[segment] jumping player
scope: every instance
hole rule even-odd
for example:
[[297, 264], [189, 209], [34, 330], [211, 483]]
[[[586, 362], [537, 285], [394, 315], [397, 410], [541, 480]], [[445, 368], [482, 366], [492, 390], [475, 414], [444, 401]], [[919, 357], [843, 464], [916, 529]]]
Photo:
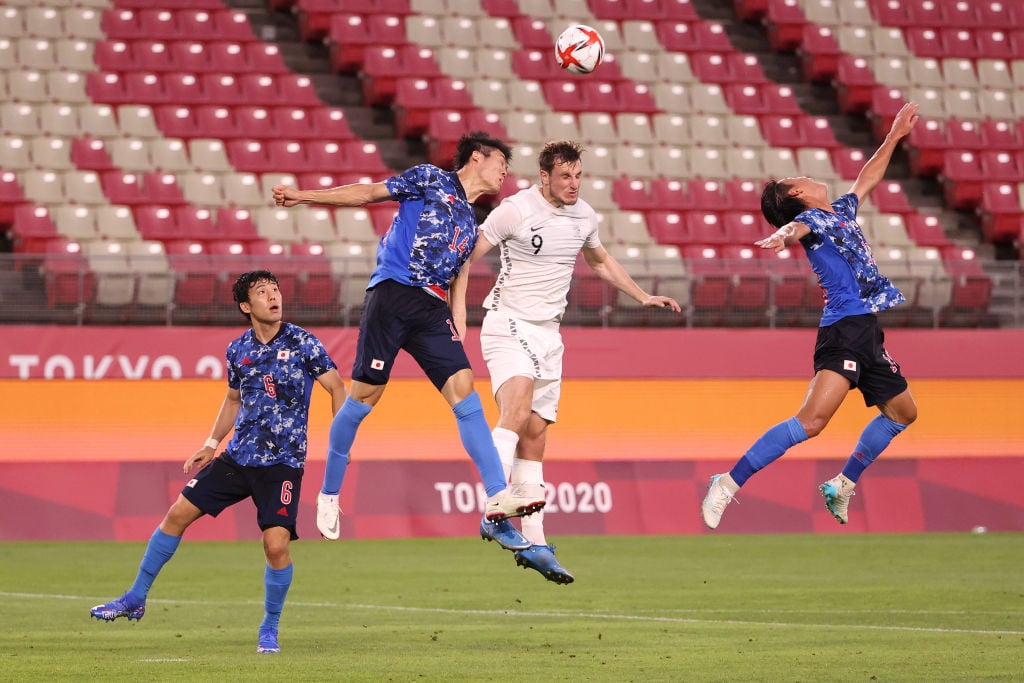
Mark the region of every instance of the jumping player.
[[[511, 477], [511, 486], [543, 487], [542, 465], [548, 425], [555, 423], [560, 396], [563, 350], [560, 328], [575, 263], [579, 253], [600, 278], [647, 307], [668, 308], [679, 313], [681, 307], [672, 298], [651, 295], [641, 289], [600, 242], [596, 212], [578, 196], [582, 174], [581, 147], [573, 141], [548, 142], [539, 153], [539, 183], [504, 200], [484, 221], [479, 240], [451, 293], [457, 329], [464, 335], [466, 324], [466, 293], [470, 263], [500, 244], [500, 273], [483, 306], [487, 311], [481, 329], [481, 344], [500, 416], [492, 433], [506, 477]], [[517, 565], [537, 570], [550, 581], [567, 585], [575, 578], [559, 564], [544, 534], [542, 511], [522, 519], [522, 531], [531, 546], [514, 552]]]
[[[187, 483], [149, 540], [134, 583], [121, 597], [90, 609], [91, 616], [111, 622], [121, 616], [133, 621], [143, 618], [148, 592], [165, 563], [172, 558], [186, 529], [206, 513], [214, 517], [227, 507], [251, 497], [255, 505], [267, 563], [265, 574], [265, 615], [259, 629], [257, 653], [279, 653], [278, 623], [294, 572], [289, 550], [290, 541], [296, 539], [296, 521], [306, 454], [308, 415], [313, 382], [318, 382], [331, 396], [333, 413], [337, 413], [346, 395], [343, 381], [321, 342], [308, 331], [282, 320], [282, 298], [275, 275], [260, 269], [239, 276], [233, 287], [233, 296], [242, 314], [249, 318], [252, 328], [230, 343], [226, 351], [228, 388], [213, 427], [203, 447], [185, 461], [183, 469], [186, 474], [198, 467], [197, 475]], [[216, 448], [234, 427], [234, 435], [218, 458]]]
[[509, 549], [524, 549], [530, 545], [506, 518], [534, 513], [545, 505], [542, 488], [507, 487], [478, 393], [474, 390], [472, 370], [449, 309], [448, 290], [477, 241], [478, 230], [472, 204], [479, 196], [498, 193], [506, 176], [511, 152], [506, 144], [478, 131], [462, 137], [457, 146], [454, 173], [423, 163], [382, 182], [350, 184], [323, 190], [298, 190], [284, 185], [272, 188], [276, 205], [288, 207], [306, 203], [353, 207], [386, 200], [399, 201], [398, 214], [377, 248], [377, 264], [368, 284], [348, 398], [333, 420], [323, 485], [317, 499], [317, 525], [323, 537], [332, 540], [339, 538], [339, 494], [358, 427], [384, 394], [397, 353], [402, 348], [412, 356], [452, 408], [464, 448], [475, 463], [488, 496], [480, 528], [481, 535]]
[[917, 419], [917, 407], [898, 365], [884, 347], [884, 333], [875, 314], [904, 302], [904, 296], [878, 269], [856, 217], [858, 207], [883, 178], [897, 144], [916, 125], [918, 105], [907, 102], [898, 113], [883, 143], [864, 165], [849, 192], [830, 203], [827, 185], [804, 177], [768, 182], [761, 197], [763, 216], [778, 230], [755, 245], [777, 251], [801, 243], [827, 297], [814, 351], [814, 375], [798, 413], [764, 433], [728, 473], [714, 475], [702, 504], [702, 516], [708, 528], [717, 528], [725, 508], [752, 475], [783, 455], [789, 448], [821, 433], [853, 387], [859, 388], [867, 406], [878, 406], [880, 413], [865, 428], [842, 472], [818, 486], [828, 510], [842, 524], [848, 523], [848, 504], [861, 474], [902, 431]]

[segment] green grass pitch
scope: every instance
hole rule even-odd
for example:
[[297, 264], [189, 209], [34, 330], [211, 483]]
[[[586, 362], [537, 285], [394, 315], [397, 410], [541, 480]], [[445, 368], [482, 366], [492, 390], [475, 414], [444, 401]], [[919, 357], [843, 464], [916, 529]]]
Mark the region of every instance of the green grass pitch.
[[560, 587], [515, 566], [511, 553], [475, 538], [329, 542], [303, 539], [292, 546], [296, 573], [282, 620], [280, 655], [256, 655], [256, 632], [262, 616], [263, 549], [258, 541], [231, 543], [184, 541], [155, 584], [142, 622], [101, 623], [89, 618], [88, 608], [119, 595], [133, 579], [144, 544], [0, 542], [0, 680], [11, 681], [512, 681], [1024, 681], [1024, 533], [913, 535], [844, 535], [576, 536], [557, 538], [561, 562], [576, 575], [576, 583]]

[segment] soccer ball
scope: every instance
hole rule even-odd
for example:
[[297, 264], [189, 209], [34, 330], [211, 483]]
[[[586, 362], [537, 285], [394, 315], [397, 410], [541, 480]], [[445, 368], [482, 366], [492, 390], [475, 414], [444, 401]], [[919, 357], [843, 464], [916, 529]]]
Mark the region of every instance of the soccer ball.
[[587, 74], [595, 70], [601, 63], [604, 53], [604, 42], [597, 30], [581, 23], [567, 27], [558, 37], [555, 46], [556, 59], [561, 68], [573, 74]]

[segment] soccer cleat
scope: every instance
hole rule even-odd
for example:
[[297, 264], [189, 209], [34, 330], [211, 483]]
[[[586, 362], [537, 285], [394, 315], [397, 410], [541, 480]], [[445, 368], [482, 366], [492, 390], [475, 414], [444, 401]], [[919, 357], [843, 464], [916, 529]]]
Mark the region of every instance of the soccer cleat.
[[98, 605], [90, 609], [91, 616], [101, 620], [112, 621], [120, 617], [126, 617], [129, 621], [134, 620], [139, 620], [145, 615], [145, 601], [139, 603], [127, 592], [120, 597], [102, 605]]
[[480, 533], [481, 538], [488, 541], [495, 541], [503, 548], [514, 551], [527, 549], [532, 544], [506, 519], [496, 522], [489, 521], [485, 515], [481, 520]]
[[280, 648], [278, 641], [278, 633], [276, 628], [268, 627], [261, 627], [259, 631], [257, 653], [280, 653]]
[[[720, 474], [711, 476], [707, 493], [701, 505], [701, 509], [704, 522], [709, 528], [714, 529], [719, 525], [722, 516], [727, 505], [734, 500], [734, 493], [738, 489], [728, 474]], [[726, 483], [732, 484], [732, 492]]]
[[848, 523], [848, 507], [850, 499], [855, 493], [854, 489], [855, 483], [841, 474], [840, 475], [821, 484], [818, 488], [825, 499], [826, 508], [842, 525]]
[[338, 503], [339, 495], [330, 495], [319, 492], [317, 498], [316, 507], [317, 511], [316, 520], [317, 526], [322, 536], [328, 540], [337, 540], [340, 536], [340, 517], [341, 511]]
[[548, 580], [560, 584], [571, 584], [574, 580], [574, 576], [558, 563], [554, 553], [555, 545], [539, 545], [535, 544], [526, 549], [514, 552], [517, 566], [534, 569]]
[[543, 485], [520, 484], [510, 486], [488, 499], [485, 506], [485, 518], [492, 522], [502, 521], [510, 517], [525, 516], [532, 514], [542, 509], [545, 505], [545, 494]]

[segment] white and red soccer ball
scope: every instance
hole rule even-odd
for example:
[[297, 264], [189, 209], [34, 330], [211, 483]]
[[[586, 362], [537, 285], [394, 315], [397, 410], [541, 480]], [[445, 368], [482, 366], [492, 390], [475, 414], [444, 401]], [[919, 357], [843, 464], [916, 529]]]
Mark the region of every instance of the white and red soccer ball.
[[573, 74], [587, 74], [593, 71], [600, 65], [604, 55], [604, 43], [603, 39], [597, 30], [584, 24], [575, 24], [565, 29], [558, 37], [555, 44], [556, 59], [561, 68]]

